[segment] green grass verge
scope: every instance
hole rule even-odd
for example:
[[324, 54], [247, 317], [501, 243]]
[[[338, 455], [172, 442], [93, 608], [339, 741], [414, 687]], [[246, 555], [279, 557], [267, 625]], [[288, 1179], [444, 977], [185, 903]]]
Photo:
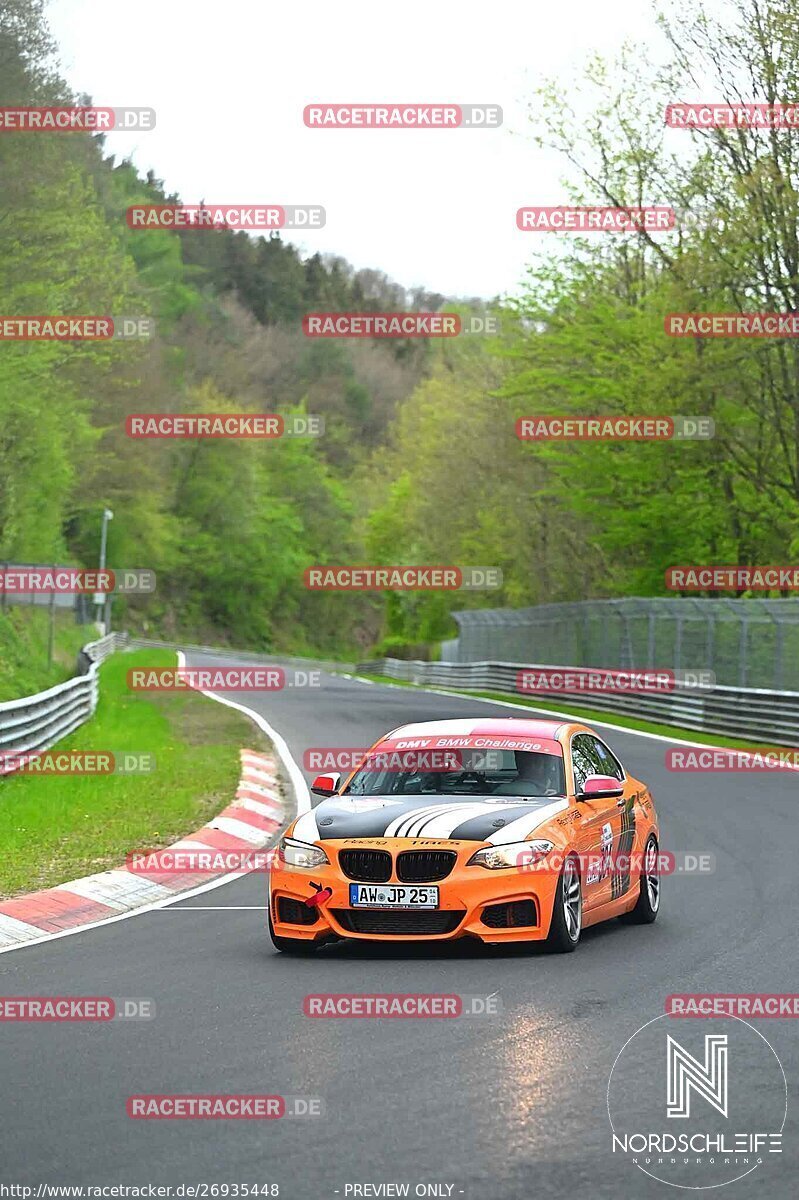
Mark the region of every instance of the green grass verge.
[[56, 611], [53, 663], [48, 667], [49, 613], [47, 609], [21, 606], [9, 606], [4, 613], [0, 608], [0, 702], [36, 693], [62, 682], [76, 673], [76, 661], [79, 650], [86, 643], [100, 637], [94, 625], [77, 626], [72, 612]]
[[122, 864], [130, 851], [167, 845], [199, 827], [233, 800], [239, 776], [241, 747], [268, 750], [268, 740], [247, 716], [193, 692], [166, 694], [128, 692], [125, 674], [133, 666], [175, 666], [176, 656], [172, 651], [144, 650], [110, 657], [100, 668], [100, 699], [95, 717], [60, 744], [62, 750], [148, 751], [155, 756], [155, 770], [147, 775], [65, 776], [15, 775], [0, 781], [0, 898], [53, 885]]
[[[673, 738], [688, 740], [707, 745], [736, 748], [748, 748], [752, 746], [751, 742], [665, 724], [652, 722], [615, 712], [603, 711], [572, 705], [564, 699], [562, 704], [555, 700], [547, 702], [530, 700], [524, 697], [504, 693], [485, 691], [471, 691], [467, 695], [479, 698], [508, 702], [539, 710], [568, 712], [577, 720], [587, 723], [606, 722], [635, 731], [647, 732]], [[424, 691], [424, 686], [382, 675], [359, 673], [359, 677], [372, 680], [373, 682], [413, 688]], [[436, 690], [462, 695], [467, 694], [452, 688], [437, 687]]]

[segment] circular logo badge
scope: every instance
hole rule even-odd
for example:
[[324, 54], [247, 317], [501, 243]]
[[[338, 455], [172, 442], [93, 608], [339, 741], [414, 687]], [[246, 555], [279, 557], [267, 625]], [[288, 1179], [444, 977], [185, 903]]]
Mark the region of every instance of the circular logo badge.
[[612, 1067], [607, 1092], [612, 1152], [652, 1177], [673, 1186], [696, 1190], [722, 1186], [748, 1175], [782, 1151], [782, 1132], [787, 1114], [787, 1083], [782, 1064], [767, 1039], [742, 1018], [680, 1019], [664, 1014], [641, 1027], [622, 1047]]

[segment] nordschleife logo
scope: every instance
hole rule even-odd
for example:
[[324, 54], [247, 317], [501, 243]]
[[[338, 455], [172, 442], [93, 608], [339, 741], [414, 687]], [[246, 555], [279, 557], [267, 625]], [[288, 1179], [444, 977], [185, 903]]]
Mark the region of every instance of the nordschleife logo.
[[770, 1043], [749, 1023], [735, 1016], [679, 1022], [680, 1039], [673, 1037], [674, 1019], [665, 1014], [643, 1025], [622, 1047], [612, 1067], [607, 1090], [607, 1105], [611, 1131], [611, 1154], [625, 1158], [642, 1172], [668, 1185], [694, 1190], [724, 1186], [762, 1167], [767, 1171], [781, 1164], [782, 1134], [787, 1114], [787, 1083], [780, 1060]]
[[727, 1085], [727, 1058], [728, 1042], [727, 1035], [704, 1035], [704, 1062], [700, 1063], [675, 1039], [667, 1034], [668, 1067], [667, 1116], [671, 1118], [690, 1118], [691, 1091], [702, 1097], [717, 1109], [723, 1117], [728, 1118]]

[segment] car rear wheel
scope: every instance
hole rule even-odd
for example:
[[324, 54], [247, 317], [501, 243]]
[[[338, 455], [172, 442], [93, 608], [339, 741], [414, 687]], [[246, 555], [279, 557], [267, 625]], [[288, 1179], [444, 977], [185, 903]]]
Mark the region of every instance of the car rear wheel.
[[643, 868], [640, 875], [639, 894], [637, 902], [633, 909], [621, 915], [620, 920], [625, 923], [638, 924], [653, 923], [656, 919], [659, 912], [661, 883], [658, 866], [658, 845], [654, 835], [649, 835], [644, 853]]
[[558, 953], [572, 952], [579, 943], [582, 927], [582, 900], [581, 883], [577, 858], [569, 857], [565, 861], [559, 877], [554, 903], [550, 930], [546, 943], [549, 950]]
[[317, 946], [316, 942], [310, 940], [289, 938], [276, 935], [274, 928], [270, 911], [268, 915], [268, 924], [271, 941], [277, 950], [283, 953], [298, 955], [312, 955], [316, 952]]

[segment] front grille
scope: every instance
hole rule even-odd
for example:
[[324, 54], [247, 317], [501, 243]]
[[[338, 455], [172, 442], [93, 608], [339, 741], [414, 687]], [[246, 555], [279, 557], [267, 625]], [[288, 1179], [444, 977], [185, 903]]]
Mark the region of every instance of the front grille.
[[404, 882], [431, 882], [446, 878], [454, 867], [457, 857], [456, 851], [403, 851], [397, 857], [397, 877]]
[[350, 878], [354, 880], [379, 883], [387, 882], [391, 876], [392, 864], [391, 856], [388, 852], [381, 850], [358, 850], [343, 850], [339, 852], [339, 863], [344, 873]]
[[357, 933], [394, 936], [409, 935], [438, 935], [453, 932], [464, 916], [466, 911], [387, 911], [333, 910], [334, 916], [346, 930]]
[[278, 921], [298, 925], [312, 925], [318, 921], [319, 915], [316, 907], [309, 907], [305, 903], [289, 897], [279, 896], [277, 902]]
[[484, 909], [481, 915], [482, 923], [492, 928], [510, 928], [522, 926], [527, 927], [538, 925], [536, 906], [532, 899], [510, 902], [488, 906]]

